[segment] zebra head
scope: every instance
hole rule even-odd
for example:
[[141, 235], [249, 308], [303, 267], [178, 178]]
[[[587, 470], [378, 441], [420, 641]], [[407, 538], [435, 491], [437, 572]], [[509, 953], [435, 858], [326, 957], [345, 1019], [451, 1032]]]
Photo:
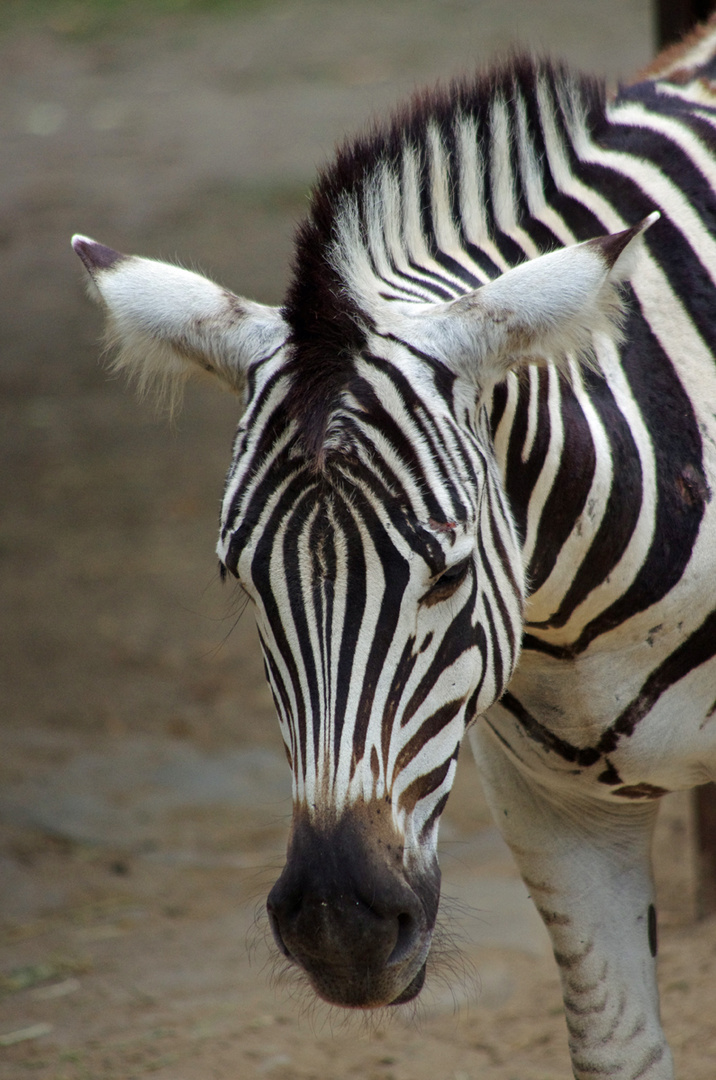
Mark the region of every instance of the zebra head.
[[244, 399], [224, 500], [218, 555], [252, 601], [293, 780], [294, 809], [286, 866], [268, 898], [270, 921], [279, 950], [305, 970], [318, 995], [341, 1006], [368, 1007], [409, 1001], [422, 986], [438, 905], [437, 829], [455, 774], [457, 753], [467, 725], [501, 696], [519, 658], [525, 585], [520, 548], [492, 445], [489, 410], [491, 389], [517, 366], [582, 350], [616, 308], [614, 283], [625, 271], [625, 249], [641, 227], [538, 257], [452, 299], [435, 299], [424, 277], [394, 293], [377, 283], [356, 216], [349, 208], [321, 247], [317, 215], [301, 234], [294, 285], [282, 309], [250, 303], [183, 269], [117, 253], [81, 236], [73, 241], [108, 312], [111, 334], [121, 347], [116, 364], [172, 393], [189, 372], [207, 371]]

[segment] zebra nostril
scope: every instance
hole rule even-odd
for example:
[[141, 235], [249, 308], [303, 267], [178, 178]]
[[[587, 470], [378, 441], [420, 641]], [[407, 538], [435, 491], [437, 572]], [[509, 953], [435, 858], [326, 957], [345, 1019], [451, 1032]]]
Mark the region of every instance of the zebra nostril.
[[281, 954], [287, 958], [291, 959], [291, 954], [285, 943], [281, 932], [279, 920], [275, 911], [270, 905], [267, 905], [269, 923], [274, 941]]
[[270, 892], [266, 905], [271, 929], [274, 940], [280, 952], [287, 958], [292, 958], [291, 952], [286, 944], [281, 928], [282, 923], [285, 929], [294, 924], [303, 906], [303, 899], [301, 893], [297, 891], [286, 892], [281, 889], [280, 879]]
[[397, 915], [398, 932], [395, 945], [387, 961], [388, 965], [401, 963], [406, 957], [410, 956], [414, 948], [417, 925], [414, 916], [407, 912], [403, 912]]

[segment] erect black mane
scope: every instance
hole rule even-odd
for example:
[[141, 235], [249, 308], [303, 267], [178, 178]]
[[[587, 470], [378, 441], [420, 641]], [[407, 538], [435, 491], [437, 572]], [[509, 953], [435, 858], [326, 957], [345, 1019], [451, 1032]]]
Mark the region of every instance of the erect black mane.
[[[421, 163], [421, 192], [423, 220], [427, 242], [437, 250], [433, 237], [428, 189], [426, 144], [429, 126], [437, 127], [445, 149], [453, 192], [457, 186], [456, 152], [454, 127], [457, 116], [474, 118], [483, 156], [489, 155], [490, 106], [498, 96], [508, 104], [518, 95], [527, 103], [529, 129], [538, 149], [543, 145], [535, 94], [538, 77], [543, 79], [555, 96], [554, 112], [568, 143], [568, 122], [557, 103], [555, 87], [567, 85], [580, 99], [580, 106], [592, 131], [604, 122], [604, 84], [594, 79], [574, 77], [565, 67], [525, 56], [515, 56], [470, 78], [464, 78], [418, 92], [386, 121], [373, 123], [364, 134], [341, 145], [334, 160], [322, 171], [314, 188], [308, 216], [297, 230], [292, 275], [283, 312], [290, 326], [292, 386], [290, 400], [290, 413], [297, 422], [305, 451], [320, 467], [328, 423], [353, 372], [352, 361], [366, 345], [365, 328], [369, 322], [331, 261], [331, 247], [335, 240], [339, 216], [351, 196], [360, 196], [382, 162], [398, 168], [405, 144], [414, 148]], [[488, 190], [484, 209], [492, 230], [497, 231]], [[527, 218], [530, 212], [517, 191], [520, 212]], [[545, 170], [545, 187], [555, 183]], [[453, 215], [459, 227], [459, 211], [456, 203]]]

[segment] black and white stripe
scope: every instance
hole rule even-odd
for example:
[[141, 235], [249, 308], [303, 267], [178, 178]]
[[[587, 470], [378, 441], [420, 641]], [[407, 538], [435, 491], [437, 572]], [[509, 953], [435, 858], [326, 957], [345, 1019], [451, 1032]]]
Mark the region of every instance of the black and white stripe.
[[656, 919], [648, 849], [658, 796], [716, 777], [716, 121], [716, 24], [658, 63], [653, 75], [608, 99], [600, 85], [544, 63], [516, 60], [475, 80], [419, 97], [391, 123], [342, 149], [315, 189], [311, 211], [297, 238], [293, 280], [283, 309], [261, 307], [186, 271], [113, 251], [82, 236], [73, 242], [110, 314], [121, 366], [170, 393], [193, 371], [208, 372], [246, 400], [225, 493], [219, 556], [252, 599], [294, 783], [294, 813], [286, 865], [267, 902], [276, 944], [329, 1002], [362, 1008], [409, 1001], [421, 991], [438, 903], [437, 830], [468, 724], [488, 801], [549, 931], [561, 973], [574, 1076], [673, 1080], [671, 1057], [661, 1029], [655, 975]]
[[[714, 169], [715, 106], [649, 82], [626, 88], [610, 103], [599, 86], [547, 65], [519, 62], [476, 82], [418, 100], [388, 128], [344, 150], [316, 189], [313, 211], [298, 240], [294, 281], [284, 312], [291, 332], [287, 348], [254, 374], [257, 388], [244, 418], [226, 496], [220, 555], [260, 594], [269, 674], [296, 772], [299, 798], [330, 790], [339, 805], [369, 794], [365, 782], [354, 784], [357, 761], [370, 756], [376, 791], [403, 790], [397, 775], [447, 777], [463, 723], [500, 696], [515, 666], [521, 632], [523, 571], [528, 585], [522, 669], [539, 672], [539, 656], [570, 661], [638, 638], [646, 611], [651, 647], [629, 690], [635, 704], [716, 654], [711, 597], [689, 604], [675, 641], [669, 616], [675, 594], [690, 595], [690, 577], [712, 569], [709, 467], [703, 442], [714, 438]], [[624, 228], [658, 208], [662, 219], [647, 233], [639, 274], [626, 292], [623, 326], [594, 335], [595, 364], [529, 367], [480, 396], [434, 356], [378, 324], [377, 305], [422, 305], [450, 301], [544, 251]], [[469, 588], [460, 589], [455, 622], [465, 621], [464, 632], [445, 619], [429, 644], [397, 636], [412, 550], [435, 577], [451, 561], [449, 528], [436, 532], [428, 523], [465, 525], [474, 537]], [[604, 757], [613, 732], [639, 724], [649, 711], [632, 704], [629, 723], [620, 711], [566, 743], [550, 729], [549, 705], [509, 692], [500, 705], [539, 744], [571, 760], [589, 760], [614, 792], [630, 787]], [[458, 707], [435, 688], [460, 649], [476, 649], [479, 680]], [[416, 696], [441, 703], [412, 730]], [[279, 613], [274, 597], [283, 590], [291, 600]], [[514, 531], [525, 567], [515, 565]]]

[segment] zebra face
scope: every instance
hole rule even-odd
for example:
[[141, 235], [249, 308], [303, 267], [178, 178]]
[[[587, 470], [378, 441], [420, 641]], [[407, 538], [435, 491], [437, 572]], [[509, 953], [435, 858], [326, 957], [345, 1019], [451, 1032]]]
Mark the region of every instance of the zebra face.
[[220, 556], [252, 601], [270, 682], [293, 775], [294, 814], [286, 866], [268, 900], [271, 923], [279, 949], [305, 970], [318, 994], [336, 1004], [367, 1007], [407, 1000], [420, 990], [438, 905], [437, 828], [452, 783], [465, 724], [500, 695], [517, 660], [522, 610], [520, 556], [486, 437], [474, 420], [459, 424], [456, 409], [465, 389], [430, 381], [405, 350], [394, 349], [391, 361], [374, 353], [356, 363], [350, 385], [329, 424], [329, 444], [320, 468], [306, 456], [298, 426], [286, 414], [292, 390], [285, 357], [277, 356], [256, 375], [254, 392], [239, 431], [225, 498]]
[[521, 554], [492, 447], [486, 408], [490, 387], [520, 363], [580, 350], [618, 308], [614, 291], [624, 250], [647, 224], [535, 259], [448, 303], [385, 297], [355, 217], [340, 199], [335, 213], [348, 213], [341, 240], [331, 219], [318, 253], [309, 226], [304, 262], [285, 309], [269, 308], [235, 296], [193, 273], [118, 253], [80, 236], [73, 242], [90, 275], [92, 290], [107, 307], [111, 337], [122, 346], [116, 364], [170, 397], [189, 373], [208, 372], [246, 401], [225, 494], [219, 556], [251, 597], [294, 782], [294, 812], [285, 869], [268, 897], [269, 914], [279, 950], [305, 970], [318, 993], [331, 1002], [361, 1008], [407, 1001], [420, 992], [438, 904], [437, 826], [450, 789], [465, 725], [500, 697], [518, 660], [524, 590]]

